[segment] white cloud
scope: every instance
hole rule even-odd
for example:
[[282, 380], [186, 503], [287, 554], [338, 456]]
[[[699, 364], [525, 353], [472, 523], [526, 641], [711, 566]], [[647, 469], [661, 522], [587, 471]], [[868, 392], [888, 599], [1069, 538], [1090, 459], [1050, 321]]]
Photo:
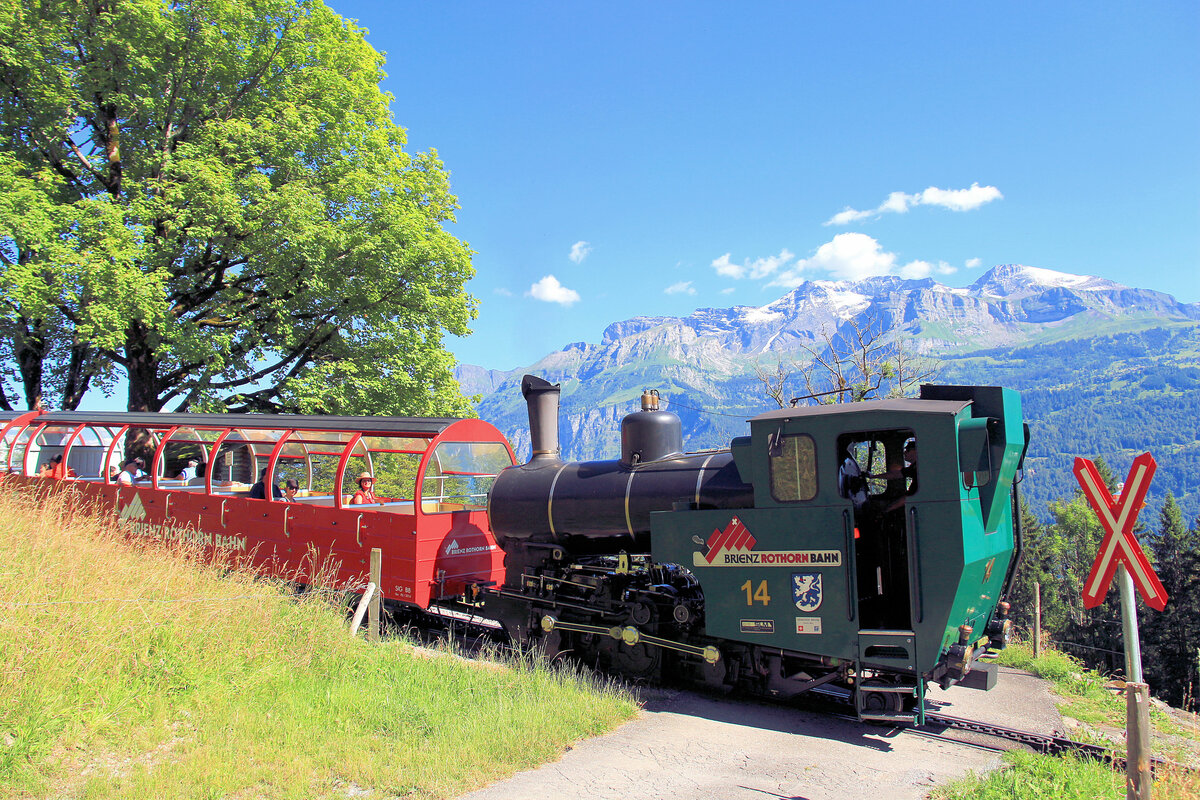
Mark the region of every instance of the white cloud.
[[843, 225], [873, 216], [875, 212], [871, 211], [859, 211], [846, 207], [843, 211], [836, 214], [829, 220], [822, 224], [827, 226], [832, 225]]
[[915, 196], [906, 194], [903, 192], [891, 192], [888, 197], [879, 207], [878, 212], [906, 213], [911, 205], [914, 205]]
[[992, 201], [1004, 197], [995, 186], [980, 187], [976, 181], [968, 189], [954, 190], [943, 190], [932, 186], [921, 192], [919, 204], [940, 206], [955, 211], [963, 211], [972, 210]]
[[577, 292], [562, 285], [554, 275], [547, 275], [532, 285], [527, 295], [544, 302], [557, 303], [564, 306], [569, 306], [580, 300], [580, 296]]
[[506, 288], [502, 287], [498, 287], [493, 290], [494, 294], [506, 297], [513, 297], [513, 292]]
[[681, 281], [671, 285], [663, 291], [667, 294], [681, 294], [696, 295], [696, 290], [692, 285], [693, 281]]
[[795, 255], [784, 247], [778, 255], [759, 258], [752, 261], [746, 259], [740, 264], [732, 263], [731, 258], [731, 253], [727, 253], [712, 261], [711, 265], [720, 276], [738, 279], [747, 277], [757, 280], [772, 274], [795, 258]]
[[736, 291], [736, 287], [728, 287], [720, 290], [720, 294], [726, 295], [731, 294]]
[[826, 221], [824, 225], [843, 225], [888, 213], [905, 213], [913, 207], [921, 205], [937, 206], [955, 211], [963, 211], [972, 210], [1004, 196], [995, 186], [981, 186], [976, 182], [966, 189], [942, 189], [932, 186], [916, 194], [909, 194], [902, 192], [892, 192], [880, 205], [873, 209], [862, 211], [847, 207]]
[[731, 253], [727, 253], [711, 261], [711, 266], [716, 270], [719, 275], [736, 279], [742, 277], [743, 269], [738, 265], [731, 264], [730, 259]]
[[979, 268], [982, 264], [982, 260], [979, 258], [970, 258], [965, 263], [965, 267], [969, 269], [974, 269]]
[[568, 258], [576, 264], [581, 264], [593, 249], [589, 242], [581, 240], [572, 245]]
[[836, 280], [858, 281], [869, 277], [885, 275], [896, 275], [908, 279], [924, 278], [934, 274], [950, 274], [956, 269], [945, 262], [934, 263], [918, 260], [900, 264], [895, 254], [884, 250], [874, 238], [860, 233], [845, 233], [836, 235], [831, 241], [820, 246], [811, 258], [799, 260], [790, 268], [779, 273], [768, 285], [794, 288], [804, 281], [810, 273], [822, 273]]
[[896, 274], [905, 279], [921, 279], [929, 277], [934, 274], [941, 275], [948, 275], [956, 272], [957, 268], [941, 260], [935, 264], [918, 259], [900, 267]]

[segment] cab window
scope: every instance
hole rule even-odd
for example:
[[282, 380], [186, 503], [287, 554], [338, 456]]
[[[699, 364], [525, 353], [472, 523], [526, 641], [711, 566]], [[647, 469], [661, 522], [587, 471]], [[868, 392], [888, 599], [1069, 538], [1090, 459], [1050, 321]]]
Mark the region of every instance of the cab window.
[[814, 441], [809, 435], [800, 435], [783, 436], [779, 443], [772, 447], [769, 459], [771, 493], [774, 500], [781, 502], [801, 502], [813, 499], [817, 493], [816, 462]]
[[916, 493], [918, 486], [917, 469], [916, 440], [912, 429], [894, 429], [841, 436], [838, 440], [839, 462], [839, 494], [854, 501], [855, 506], [861, 506], [872, 498], [888, 498], [885, 506], [890, 507], [896, 499]]

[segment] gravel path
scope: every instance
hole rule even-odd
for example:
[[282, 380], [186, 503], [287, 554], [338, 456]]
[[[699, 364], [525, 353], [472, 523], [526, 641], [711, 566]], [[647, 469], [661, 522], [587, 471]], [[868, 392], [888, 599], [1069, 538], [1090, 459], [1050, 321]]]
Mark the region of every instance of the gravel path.
[[[935, 785], [967, 773], [994, 768], [1000, 762], [996, 753], [896, 729], [865, 725], [781, 706], [730, 700], [675, 690], [648, 691], [640, 716], [610, 734], [581, 742], [558, 760], [463, 796], [460, 800], [523, 800], [542, 797], [600, 800], [655, 800], [786, 798], [793, 800], [921, 799]], [[1061, 730], [1061, 722], [1045, 683], [1027, 674], [1002, 668], [997, 688], [987, 693], [960, 688], [930, 692], [930, 708], [943, 713], [1041, 732]]]

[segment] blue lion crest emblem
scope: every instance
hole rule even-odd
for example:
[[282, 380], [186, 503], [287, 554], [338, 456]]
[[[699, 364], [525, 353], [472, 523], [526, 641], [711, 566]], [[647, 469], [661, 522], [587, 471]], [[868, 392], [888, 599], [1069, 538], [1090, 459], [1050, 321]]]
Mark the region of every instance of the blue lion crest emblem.
[[797, 608], [804, 612], [813, 612], [822, 604], [822, 577], [820, 572], [811, 572], [809, 573], [793, 573], [792, 578], [792, 592], [793, 600]]

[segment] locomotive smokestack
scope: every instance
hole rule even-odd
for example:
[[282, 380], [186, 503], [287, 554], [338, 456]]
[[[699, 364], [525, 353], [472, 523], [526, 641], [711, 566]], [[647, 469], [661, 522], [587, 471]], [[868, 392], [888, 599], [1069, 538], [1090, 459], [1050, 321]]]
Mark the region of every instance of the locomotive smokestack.
[[560, 452], [558, 437], [558, 417], [560, 386], [532, 375], [525, 375], [522, 380], [522, 393], [527, 402], [532, 448], [531, 463], [548, 460], [558, 461]]

